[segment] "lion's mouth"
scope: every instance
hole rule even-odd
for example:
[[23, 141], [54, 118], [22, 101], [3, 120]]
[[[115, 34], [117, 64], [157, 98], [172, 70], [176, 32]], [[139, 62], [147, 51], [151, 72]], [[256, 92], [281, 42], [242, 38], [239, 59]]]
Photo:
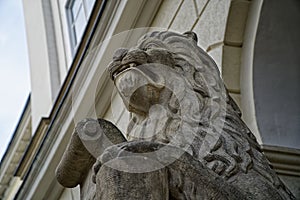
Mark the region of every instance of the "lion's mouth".
[[115, 80], [116, 77], [122, 73], [128, 70], [129, 69], [137, 67], [139, 65], [141, 65], [139, 63], [135, 62], [129, 62], [125, 64], [119, 64], [111, 65], [109, 68], [110, 76], [112, 80]]

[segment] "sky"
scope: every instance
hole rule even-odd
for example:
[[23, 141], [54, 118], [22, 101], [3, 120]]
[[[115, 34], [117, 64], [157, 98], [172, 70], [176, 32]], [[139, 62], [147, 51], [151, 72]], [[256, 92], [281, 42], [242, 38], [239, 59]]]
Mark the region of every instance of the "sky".
[[1, 159], [9, 143], [21, 115], [30, 91], [29, 63], [28, 59], [26, 38], [22, 4], [22, 0], [0, 0], [0, 159]]

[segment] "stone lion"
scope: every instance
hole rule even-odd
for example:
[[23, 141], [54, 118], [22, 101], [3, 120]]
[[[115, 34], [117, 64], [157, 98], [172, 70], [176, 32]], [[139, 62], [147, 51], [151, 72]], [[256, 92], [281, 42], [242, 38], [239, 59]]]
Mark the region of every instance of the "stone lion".
[[[126, 136], [128, 141], [110, 148], [100, 157], [100, 161], [104, 163], [114, 158], [125, 156], [127, 152], [138, 153], [155, 152], [167, 145], [174, 150], [166, 150], [166, 155], [170, 151], [174, 153], [177, 148], [183, 151], [175, 156], [177, 158], [166, 163], [168, 177], [169, 199], [213, 199], [217, 198], [226, 199], [288, 199], [293, 198], [291, 194], [271, 168], [268, 161], [262, 152], [254, 136], [241, 119], [241, 113], [238, 107], [229, 95], [220, 76], [218, 68], [212, 58], [197, 45], [197, 35], [191, 31], [181, 34], [165, 31], [167, 32], [152, 32], [147, 34], [140, 39], [136, 47], [129, 49], [120, 49], [116, 51], [108, 70], [126, 107], [132, 113]], [[190, 174], [187, 172], [189, 168], [198, 169]], [[205, 173], [211, 177], [204, 177], [198, 173]], [[164, 161], [160, 160], [160, 164], [167, 160], [163, 154]], [[181, 171], [186, 168], [187, 171]], [[214, 180], [218, 180], [216, 184]]]
[[97, 199], [229, 199], [295, 199], [270, 166], [268, 161], [262, 152], [254, 136], [242, 120], [240, 111], [238, 107], [229, 95], [220, 76], [217, 66], [210, 56], [197, 45], [197, 37], [195, 33], [191, 32], [180, 34], [168, 31], [163, 32], [151, 32], [143, 36], [138, 42], [137, 46], [130, 49], [121, 48], [116, 51], [108, 68], [111, 77], [126, 107], [131, 114], [125, 142], [108, 147], [97, 160], [94, 166], [94, 181], [96, 185], [96, 195]]

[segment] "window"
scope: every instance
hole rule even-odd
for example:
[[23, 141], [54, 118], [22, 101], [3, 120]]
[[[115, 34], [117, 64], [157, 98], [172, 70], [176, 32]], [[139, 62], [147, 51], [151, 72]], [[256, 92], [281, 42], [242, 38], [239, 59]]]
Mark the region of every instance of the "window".
[[94, 4], [96, 0], [70, 0], [67, 5], [67, 14], [69, 25], [70, 34], [72, 49], [73, 53], [74, 53], [80, 41], [90, 15]]

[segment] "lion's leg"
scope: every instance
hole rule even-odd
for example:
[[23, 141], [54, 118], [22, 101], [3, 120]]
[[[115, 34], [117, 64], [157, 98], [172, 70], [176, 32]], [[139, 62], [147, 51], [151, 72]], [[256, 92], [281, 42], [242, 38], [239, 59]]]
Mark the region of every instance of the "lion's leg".
[[175, 160], [174, 162], [167, 166], [168, 172], [169, 185], [169, 189], [170, 199], [182, 200], [186, 200], [188, 199], [192, 200], [205, 199], [231, 200], [248, 199], [240, 189], [228, 183], [200, 162], [197, 160], [193, 159], [191, 155], [187, 153], [183, 153], [180, 157]]
[[[164, 168], [154, 171], [142, 173], [138, 173], [126, 172], [112, 167], [108, 165], [102, 165], [96, 176], [96, 199], [100, 200], [122, 200], [126, 199], [131, 200], [141, 199], [146, 200], [160, 200], [169, 199], [168, 194], [169, 193], [168, 189], [167, 176], [166, 169]], [[116, 158], [114, 161], [117, 165], [124, 162], [124, 160]]]
[[97, 162], [94, 166], [96, 187], [96, 193], [97, 199], [103, 199], [107, 200], [114, 199], [118, 200], [123, 199], [144, 199], [148, 200], [153, 199], [157, 199], [161, 200], [168, 199], [184, 200], [189, 199], [193, 200], [202, 199], [247, 199], [238, 188], [234, 187], [229, 184], [200, 162], [193, 159], [191, 155], [176, 147], [157, 143], [141, 141], [135, 141], [118, 144], [110, 147], [99, 157]]

